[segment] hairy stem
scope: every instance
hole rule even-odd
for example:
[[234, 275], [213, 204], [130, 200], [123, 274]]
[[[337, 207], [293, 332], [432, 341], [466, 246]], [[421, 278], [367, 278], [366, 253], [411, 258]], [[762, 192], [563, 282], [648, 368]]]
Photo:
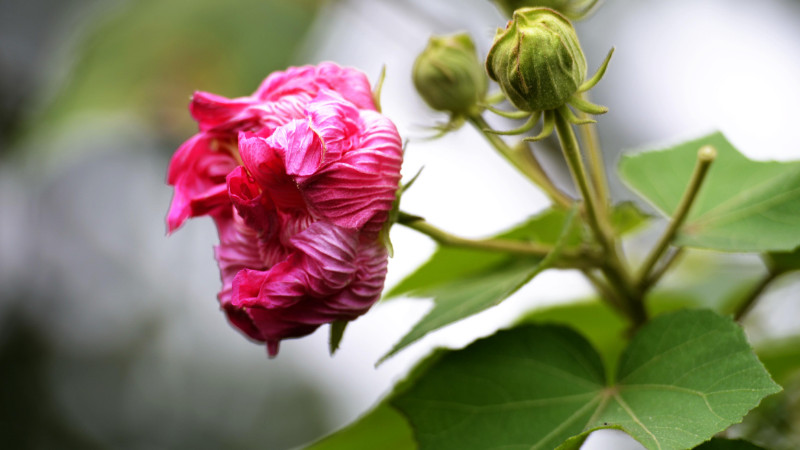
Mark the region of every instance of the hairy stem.
[[569, 208], [574, 201], [556, 187], [541, 167], [533, 155], [522, 155], [516, 152], [499, 136], [485, 131], [490, 128], [481, 115], [473, 115], [468, 118], [469, 122], [477, 129], [502, 156], [525, 176], [544, 191], [545, 193], [554, 203], [563, 208]]
[[603, 301], [610, 305], [610, 306], [623, 314], [627, 314], [627, 311], [618, 294], [612, 289], [608, 285], [603, 279], [589, 269], [583, 269], [582, 272], [585, 277], [592, 285], [598, 293]]
[[[509, 253], [520, 255], [545, 257], [554, 250], [554, 246], [545, 244], [492, 238], [488, 239], [469, 239], [457, 236], [440, 229], [430, 224], [422, 218], [400, 211], [397, 223], [417, 231], [430, 237], [440, 245], [446, 246]], [[589, 267], [597, 263], [598, 255], [588, 249], [582, 249], [577, 251], [567, 250], [561, 252], [555, 267]]]
[[[589, 124], [579, 127], [579, 132], [582, 142], [586, 145], [591, 177], [599, 201], [597, 206], [602, 209], [601, 213], [607, 208], [610, 197], [606, 170], [598, 135], [596, 124]], [[578, 111], [579, 118], [588, 119], [589, 115], [582, 111]], [[588, 100], [588, 92], [580, 94], [582, 99]]]
[[596, 192], [590, 187], [589, 180], [584, 166], [578, 142], [567, 115], [558, 109], [555, 115], [556, 130], [569, 168], [574, 181], [583, 199], [586, 219], [596, 239], [603, 248], [605, 259], [600, 268], [605, 277], [619, 296], [623, 303], [622, 307], [633, 323], [635, 328], [647, 321], [647, 317], [641, 297], [636, 292], [631, 281], [629, 272], [621, 260], [615, 239], [607, 224], [607, 217], [598, 215]]
[[577, 140], [571, 125], [561, 112], [556, 112], [555, 117], [555, 125], [567, 164], [573, 179], [584, 201], [586, 217], [590, 227], [598, 240], [604, 247], [608, 247], [609, 239], [598, 215], [596, 195], [590, 186], [587, 174], [585, 169]]
[[673, 240], [677, 232], [684, 222], [699, 191], [711, 165], [718, 154], [712, 146], [704, 146], [699, 150], [696, 163], [688, 185], [667, 228], [640, 268], [637, 279], [637, 287], [641, 290], [647, 286], [655, 283], [658, 279], [649, 279], [650, 274], [654, 267]]

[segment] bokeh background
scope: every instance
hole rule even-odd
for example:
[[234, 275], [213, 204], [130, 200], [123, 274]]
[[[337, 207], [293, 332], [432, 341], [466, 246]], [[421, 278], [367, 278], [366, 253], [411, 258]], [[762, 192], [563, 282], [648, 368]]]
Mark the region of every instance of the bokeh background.
[[[305, 339], [283, 343], [279, 358], [268, 361], [264, 348], [247, 341], [226, 323], [215, 302], [220, 280], [211, 249], [217, 238], [210, 220], [195, 220], [167, 239], [163, 220], [172, 194], [164, 179], [170, 154], [196, 130], [186, 107], [194, 89], [232, 97], [250, 94], [268, 73], [289, 66], [330, 60], [359, 68], [375, 80], [384, 64], [387, 70], [382, 105], [408, 142], [403, 172], [406, 180], [424, 166], [420, 179], [404, 198], [404, 209], [465, 237], [488, 235], [546, 207], [545, 198], [507, 168], [474, 131], [467, 128], [431, 142], [429, 126], [445, 118], [430, 111], [414, 94], [409, 74], [413, 60], [431, 34], [468, 30], [485, 56], [495, 29], [506, 22], [487, 0], [0, 0], [0, 448], [127, 449], [179, 448], [282, 449], [298, 447], [343, 426], [368, 409], [416, 361], [437, 345], [460, 346], [508, 324], [527, 309], [589, 295], [589, 287], [574, 273], [549, 271], [501, 306], [432, 335], [375, 369], [374, 364], [430, 306], [425, 300], [396, 300], [380, 304], [349, 327], [340, 350], [332, 359], [327, 353], [326, 328]], [[720, 128], [745, 154], [757, 159], [800, 159], [796, 120], [800, 94], [800, 2], [793, 0], [672, 0], [609, 0], [592, 18], [577, 25], [590, 68], [596, 68], [611, 46], [618, 48], [605, 79], [593, 91], [594, 99], [612, 110], [599, 121], [608, 164], [613, 165], [621, 150], [653, 147]], [[800, 293], [797, 277], [786, 277], [774, 286], [748, 323], [752, 341], [799, 333]], [[395, 251], [386, 285], [393, 285], [429, 255], [434, 245], [424, 237], [396, 226], [392, 233]], [[763, 437], [790, 448], [799, 443], [800, 401], [796, 392], [782, 404], [782, 415], [756, 427]], [[744, 257], [725, 260], [726, 267], [755, 277], [762, 268], [756, 259]], [[564, 172], [557, 154], [543, 145], [540, 151], [547, 167]], [[696, 276], [712, 277], [702, 254], [693, 267]], [[612, 187], [619, 200], [633, 196], [617, 183]], [[593, 440], [586, 447], [607, 448], [609, 441]], [[638, 448], [623, 439], [614, 448]]]

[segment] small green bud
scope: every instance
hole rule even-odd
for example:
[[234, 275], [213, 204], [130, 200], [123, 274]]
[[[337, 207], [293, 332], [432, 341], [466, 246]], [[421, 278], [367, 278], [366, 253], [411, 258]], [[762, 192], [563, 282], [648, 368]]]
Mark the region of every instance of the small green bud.
[[486, 66], [489, 77], [498, 82], [502, 90], [510, 102], [519, 109], [525, 111], [551, 110], [566, 104], [578, 90], [586, 77], [587, 65], [575, 31], [570, 21], [555, 11], [545, 8], [524, 8], [516, 11], [504, 30], [499, 28], [487, 57]]
[[483, 66], [478, 58], [474, 44], [468, 34], [460, 33], [452, 35], [431, 37], [426, 48], [417, 58], [414, 64], [412, 75], [414, 84], [420, 95], [430, 107], [436, 110], [449, 112], [456, 116], [466, 116], [474, 112], [485, 96], [488, 88], [488, 81]]
[[515, 10], [527, 7], [546, 7], [557, 11], [568, 18], [574, 21], [584, 19], [594, 10], [599, 0], [492, 0], [495, 4], [506, 16], [511, 17]]

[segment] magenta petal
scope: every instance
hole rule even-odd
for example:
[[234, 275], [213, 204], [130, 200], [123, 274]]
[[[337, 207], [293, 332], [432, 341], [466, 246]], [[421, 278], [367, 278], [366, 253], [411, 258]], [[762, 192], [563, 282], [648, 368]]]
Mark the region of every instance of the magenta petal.
[[281, 340], [308, 335], [323, 324], [339, 320], [353, 320], [368, 310], [380, 296], [386, 274], [387, 252], [377, 236], [388, 218], [400, 177], [401, 141], [393, 124], [376, 112], [370, 85], [362, 72], [328, 62], [313, 66], [295, 67], [270, 75], [252, 96], [232, 99], [197, 91], [189, 108], [202, 130], [176, 150], [168, 170], [168, 183], [176, 188], [168, 216], [169, 230], [174, 230], [189, 217], [208, 214], [216, 221], [220, 243], [214, 248], [223, 284], [217, 298], [230, 323], [251, 339], [266, 343], [270, 356], [276, 356]]
[[326, 166], [314, 176], [302, 181], [301, 188], [309, 206], [315, 213], [342, 227], [362, 229], [369, 234], [377, 233], [383, 225], [395, 199], [395, 194], [400, 178], [400, 168], [402, 161], [402, 144], [395, 127], [387, 118], [370, 111], [361, 111], [362, 127], [359, 141], [336, 162]]
[[246, 310], [234, 307], [229, 304], [222, 308], [231, 324], [235, 326], [252, 339], [262, 342], [266, 340], [262, 337], [261, 333]]
[[324, 297], [344, 289], [350, 282], [356, 269], [355, 263], [359, 238], [358, 232], [338, 227], [329, 223], [317, 222], [310, 226], [304, 231], [294, 236], [291, 241], [295, 248], [303, 254], [302, 268], [306, 276], [308, 293], [316, 297]]
[[354, 104], [360, 109], [375, 110], [375, 106], [371, 87], [365, 74], [358, 70], [350, 68], [343, 68], [334, 63], [328, 62], [324, 62], [319, 64], [317, 69], [318, 75], [327, 84], [328, 88], [341, 94], [343, 98]]
[[[328, 163], [339, 160], [344, 152], [352, 145], [352, 140], [358, 136], [359, 128], [359, 112], [352, 103], [343, 100], [337, 93], [324, 89], [307, 107], [310, 122], [309, 126], [322, 142], [321, 162]], [[313, 171], [299, 172], [290, 172], [296, 175], [309, 175], [315, 172], [317, 168]]]
[[247, 114], [248, 107], [254, 104], [254, 99], [245, 97], [234, 99], [230, 99], [217, 95], [205, 92], [197, 91], [193, 96], [190, 105], [190, 111], [192, 115], [198, 122], [201, 130], [209, 130], [224, 124], [238, 123], [253, 119], [251, 114]]
[[255, 327], [259, 329], [263, 336], [263, 340], [267, 342], [268, 352], [272, 358], [277, 355], [279, 344], [281, 340], [286, 339], [302, 337], [313, 333], [321, 324], [316, 324], [304, 323], [285, 319], [280, 311], [253, 308], [248, 310], [248, 314], [251, 318]]
[[284, 71], [278, 71], [271, 74], [266, 78], [255, 92], [254, 96], [262, 100], [273, 101], [277, 100], [288, 95], [295, 95], [301, 93], [315, 95], [318, 89], [316, 81], [316, 67], [307, 65], [300, 67], [291, 67]]
[[317, 222], [292, 238], [293, 252], [289, 258], [265, 271], [243, 269], [234, 279], [231, 307], [247, 311], [262, 339], [269, 343], [309, 334], [322, 324], [337, 320], [352, 320], [364, 313], [379, 299], [386, 273], [387, 257], [386, 249], [378, 242], [362, 243], [358, 232], [323, 222]]
[[239, 140], [239, 151], [245, 167], [261, 187], [266, 190], [277, 207], [283, 209], [306, 209], [305, 202], [300, 193], [295, 182], [287, 174], [284, 160], [285, 146], [290, 145], [287, 140], [294, 142], [294, 136], [302, 140], [304, 135], [308, 140], [313, 140], [313, 133], [306, 132], [302, 135], [295, 133], [288, 135], [286, 129], [296, 127], [303, 122], [293, 121], [285, 126], [278, 129], [269, 140], [247, 133], [241, 133]]
[[213, 150], [214, 140], [200, 133], [187, 141], [180, 147], [172, 157], [168, 171], [167, 183], [175, 187], [173, 198], [167, 217], [168, 229], [170, 233], [176, 229], [188, 218], [210, 213], [218, 208], [230, 204], [225, 187], [225, 179], [228, 173], [236, 167], [235, 161], [229, 154]]
[[322, 222], [316, 222], [290, 239], [293, 247], [290, 257], [265, 271], [260, 271], [245, 269], [239, 272], [233, 281], [233, 290], [232, 305], [239, 307], [259, 307], [263, 309], [284, 308], [309, 298], [324, 298], [338, 293], [350, 283], [357, 268], [355, 264], [359, 233]]
[[242, 219], [230, 210], [225, 213], [215, 215], [214, 219], [218, 230], [220, 242], [215, 248], [215, 254], [220, 270], [220, 276], [223, 285], [218, 297], [223, 307], [227, 307], [231, 302], [233, 287], [233, 280], [240, 271], [249, 268], [263, 270], [275, 261], [285, 258], [285, 255], [276, 254], [267, 259], [261, 250], [258, 233], [244, 224]]
[[375, 109], [371, 88], [366, 75], [355, 69], [342, 67], [332, 62], [325, 62], [315, 66], [292, 67], [283, 72], [275, 72], [268, 77], [255, 92], [254, 97], [264, 100], [274, 101], [288, 95], [307, 94], [313, 97], [322, 89], [329, 89], [337, 92], [360, 109]]
[[314, 174], [322, 163], [324, 151], [321, 140], [310, 127], [308, 121], [302, 120], [296, 120], [282, 127], [278, 128], [266, 142], [281, 158], [284, 162], [285, 174], [293, 176], [302, 176]]
[[277, 214], [270, 198], [261, 190], [259, 186], [243, 167], [239, 166], [227, 176], [227, 194], [239, 214], [243, 218], [246, 225], [255, 230], [269, 234], [277, 231]]
[[386, 249], [379, 241], [361, 247], [356, 264], [358, 270], [353, 280], [345, 290], [320, 307], [328, 310], [328, 314], [337, 316], [337, 320], [351, 320], [365, 313], [381, 296], [387, 271], [388, 261], [388, 254]]

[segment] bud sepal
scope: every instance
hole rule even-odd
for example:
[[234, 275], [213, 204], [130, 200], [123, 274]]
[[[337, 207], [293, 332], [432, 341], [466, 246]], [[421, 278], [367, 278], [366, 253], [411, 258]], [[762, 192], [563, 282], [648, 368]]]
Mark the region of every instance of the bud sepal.
[[495, 4], [506, 16], [511, 17], [516, 10], [527, 7], [546, 7], [557, 11], [574, 22], [586, 18], [594, 12], [599, 4], [599, 0], [492, 0]]
[[514, 12], [513, 18], [504, 29], [499, 29], [486, 60], [486, 67], [489, 77], [497, 81], [510, 103], [525, 114], [488, 109], [505, 117], [530, 118], [524, 126], [507, 132], [494, 132], [500, 134], [521, 134], [534, 128], [540, 117], [544, 117], [543, 133], [530, 140], [540, 140], [553, 132], [552, 115], [546, 111], [558, 111], [575, 124], [592, 123], [590, 119], [577, 119], [567, 105], [591, 115], [604, 114], [608, 108], [590, 103], [581, 94], [596, 85], [604, 74], [613, 51], [612, 49], [597, 72], [587, 80], [586, 62], [573, 26], [568, 19], [556, 11], [548, 8], [523, 8]]
[[438, 128], [445, 133], [463, 124], [464, 118], [480, 113], [482, 106], [487, 100], [488, 80], [483, 65], [479, 59], [473, 41], [467, 33], [458, 33], [453, 35], [432, 36], [423, 52], [416, 58], [412, 72], [412, 80], [419, 94], [432, 109], [449, 113], [451, 122]]

